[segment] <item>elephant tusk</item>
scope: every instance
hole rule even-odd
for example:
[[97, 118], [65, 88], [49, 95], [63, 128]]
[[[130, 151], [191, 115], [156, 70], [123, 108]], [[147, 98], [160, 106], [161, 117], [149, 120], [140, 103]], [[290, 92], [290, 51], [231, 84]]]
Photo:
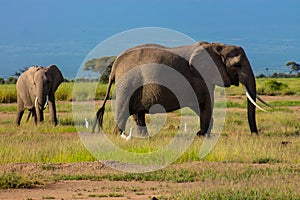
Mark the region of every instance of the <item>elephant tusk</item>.
[[262, 99], [262, 98], [257, 95], [256, 94], [256, 98], [260, 101], [267, 106], [271, 108], [275, 108], [269, 104]]
[[37, 106], [38, 97], [36, 97], [35, 100], [35, 104], [34, 104], [36, 108]]
[[248, 91], [246, 87], [243, 85], [244, 89], [245, 89], [247, 98], [251, 101], [251, 103], [257, 107], [259, 109], [265, 112], [268, 112], [266, 110], [262, 108], [253, 100]]
[[45, 109], [48, 103], [48, 95], [46, 95], [46, 101], [44, 106], [44, 110]]

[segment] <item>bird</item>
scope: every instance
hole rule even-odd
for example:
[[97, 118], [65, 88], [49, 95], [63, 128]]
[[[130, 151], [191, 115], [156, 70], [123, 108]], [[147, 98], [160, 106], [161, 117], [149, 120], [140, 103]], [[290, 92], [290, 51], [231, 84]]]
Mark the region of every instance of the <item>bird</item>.
[[129, 141], [132, 137], [132, 133], [133, 127], [131, 127], [130, 130], [129, 134], [126, 138], [126, 141]]
[[85, 125], [88, 130], [89, 127], [89, 123], [86, 117], [85, 120]]
[[125, 131], [123, 131], [121, 135], [121, 138], [126, 139]]

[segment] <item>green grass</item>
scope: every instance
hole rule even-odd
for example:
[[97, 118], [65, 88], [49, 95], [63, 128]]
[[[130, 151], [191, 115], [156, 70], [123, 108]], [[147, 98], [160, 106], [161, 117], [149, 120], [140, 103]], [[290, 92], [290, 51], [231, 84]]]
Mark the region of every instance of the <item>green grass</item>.
[[279, 192], [277, 188], [273, 188], [265, 189], [256, 188], [254, 189], [241, 189], [235, 190], [231, 189], [214, 191], [207, 191], [203, 190], [184, 192], [180, 192], [177, 194], [167, 199], [182, 200], [193, 200], [197, 199], [216, 200], [214, 199], [223, 200], [228, 200], [228, 199], [232, 200], [251, 199], [260, 200], [264, 200], [268, 199], [277, 200], [288, 199], [295, 200], [300, 198], [300, 195], [295, 192], [285, 188], [286, 191], [282, 192], [283, 191]]
[[[28, 172], [28, 175], [21, 175], [14, 173], [4, 175], [0, 175], [0, 188], [31, 188], [39, 185], [43, 185], [43, 180], [57, 181], [80, 180], [103, 181], [101, 180], [120, 181], [138, 181], [142, 183], [146, 181], [166, 182], [171, 186], [175, 183], [179, 183], [184, 185], [184, 183], [198, 182], [199, 188], [193, 190], [185, 189], [173, 190], [170, 196], [156, 196], [160, 199], [300, 199], [298, 184], [296, 184], [300, 173], [299, 165], [290, 165], [286, 164], [274, 165], [263, 165], [259, 166], [255, 165], [226, 164], [218, 163], [200, 163], [196, 165], [205, 165], [194, 168], [192, 163], [179, 168], [169, 167], [157, 171], [145, 173], [126, 173], [113, 171], [109, 173], [104, 171], [100, 173], [90, 172], [81, 173], [77, 171], [50, 173], [42, 173], [37, 177], [35, 172]], [[138, 188], [131, 188], [124, 187], [120, 188], [113, 188], [110, 193], [103, 194], [91, 193], [88, 197], [123, 197], [123, 191], [129, 190], [138, 193], [143, 193], [142, 189]], [[53, 165], [47, 165], [43, 164], [41, 169], [46, 171], [51, 170], [57, 166]], [[61, 166], [57, 165], [58, 169]]]
[[65, 162], [95, 161], [95, 160], [90, 154], [84, 147], [76, 134], [65, 136], [58, 134], [46, 134], [33, 133], [29, 134], [0, 135], [0, 142], [3, 148], [0, 153], [1, 160], [1, 164], [5, 163], [26, 162], [50, 162], [52, 163]]
[[[267, 112], [257, 111], [257, 122], [260, 136], [250, 135], [247, 119], [246, 99], [233, 98], [226, 101], [227, 109], [225, 123], [220, 137], [216, 145], [206, 157], [200, 158], [199, 151], [204, 139], [196, 137], [189, 148], [178, 158], [173, 162], [191, 165], [195, 161], [201, 161], [205, 163], [232, 164], [237, 166], [242, 163], [250, 167], [238, 168], [213, 168], [207, 167], [200, 170], [188, 169], [171, 169], [167, 168], [149, 173], [138, 173], [86, 174], [82, 173], [72, 174], [55, 174], [51, 177], [48, 177], [10, 173], [0, 175], [0, 188], [30, 188], [42, 185], [45, 178], [55, 181], [66, 180], [89, 180], [132, 181], [164, 181], [173, 183], [208, 182], [218, 187], [209, 186], [193, 190], [176, 191], [172, 196], [161, 196], [160, 199], [300, 199], [299, 189], [291, 180], [297, 181], [300, 174], [299, 166], [300, 162], [300, 115], [299, 111], [300, 101], [287, 98], [283, 100], [276, 100], [268, 102], [275, 107]], [[85, 117], [92, 122], [94, 110], [78, 112], [75, 119], [72, 112], [72, 87], [74, 83], [63, 83], [59, 88], [56, 94], [59, 125], [54, 127], [50, 124], [48, 108], [45, 112], [45, 123], [35, 126], [32, 121], [25, 123], [23, 119], [20, 128], [14, 125], [16, 110], [16, 103], [0, 104], [0, 164], [18, 163], [23, 162], [41, 163], [41, 169], [45, 171], [55, 170], [55, 163], [96, 161], [97, 159], [87, 150], [76, 131], [85, 131], [84, 122]], [[155, 152], [170, 143], [178, 131], [180, 116], [187, 117], [194, 116], [193, 110], [185, 109], [166, 116], [166, 123], [159, 133], [148, 139], [140, 139], [134, 138], [127, 142], [119, 137], [111, 134], [115, 125], [111, 107], [108, 102], [104, 118], [104, 130], [110, 141], [124, 151], [138, 154]], [[96, 85], [92, 83], [79, 83], [73, 94], [80, 100], [100, 99], [105, 93], [106, 85]], [[285, 89], [293, 90], [294, 95], [299, 95], [299, 79], [276, 79], [277, 82], [282, 82], [288, 86], [275, 95], [282, 95]], [[0, 85], [0, 96], [6, 96], [1, 101], [13, 102], [14, 85]], [[101, 158], [108, 160], [113, 157], [124, 161], [129, 158], [117, 152], [105, 151]], [[156, 129], [161, 119], [158, 115], [147, 116], [147, 123], [153, 123], [151, 127]], [[241, 87], [232, 87], [226, 90], [227, 95], [240, 95], [244, 93]], [[263, 86], [270, 79], [257, 79], [258, 88]], [[189, 128], [199, 126], [199, 119], [195, 124], [192, 119], [187, 121]], [[117, 197], [123, 193], [114, 193], [105, 194], [105, 197]], [[164, 157], [156, 156], [152, 162], [158, 162]], [[95, 197], [101, 198], [101, 195], [95, 194]], [[170, 157], [173, 152], [168, 152]], [[26, 111], [24, 118], [28, 115]]]
[[68, 83], [65, 82], [60, 85], [55, 93], [55, 96], [57, 100], [64, 101], [71, 101], [72, 99], [72, 93], [74, 84], [75, 83], [71, 82]]
[[16, 104], [11, 104], [5, 103], [7, 104], [1, 104], [0, 111], [1, 112], [16, 112], [17, 111], [17, 107]]
[[[55, 95], [57, 100], [67, 101], [71, 101], [73, 98], [79, 100], [86, 99], [84, 100], [102, 99], [104, 98], [107, 86], [107, 84], [99, 84], [95, 82], [64, 82], [58, 88]], [[272, 95], [300, 95], [300, 78], [256, 78], [257, 90], [259, 94]], [[8, 85], [0, 85], [0, 103], [13, 103], [17, 101], [16, 86], [17, 85], [12, 84]], [[226, 88], [226, 95], [240, 95], [245, 93], [241, 85], [239, 87], [231, 86], [230, 88]], [[280, 87], [275, 88], [271, 86], [278, 86], [279, 83]], [[74, 90], [74, 85], [76, 86]]]
[[[58, 88], [55, 94], [56, 100], [64, 101], [79, 100], [91, 100], [98, 99], [96, 100], [103, 99], [104, 97], [106, 92], [107, 84], [99, 84], [95, 82], [82, 82], [77, 83], [71, 82], [63, 82]], [[13, 103], [17, 101], [17, 94], [16, 85], [12, 84], [8, 85], [0, 85], [0, 103]]]
[[[295, 165], [289, 165], [285, 164], [277, 166], [273, 165], [257, 167], [253, 165], [245, 166], [239, 166], [238, 164], [224, 165], [220, 164], [220, 166], [212, 165], [210, 168], [209, 165], [204, 165], [207, 167], [199, 167], [195, 169], [187, 167], [183, 167], [182, 169], [166, 168], [159, 170], [151, 172], [141, 173], [127, 173], [121, 172], [98, 174], [71, 174], [73, 173], [65, 174], [60, 174], [56, 173], [51, 175], [50, 179], [55, 181], [68, 180], [84, 180], [99, 181], [103, 180], [118, 181], [151, 181], [180, 183], [195, 182], [212, 181], [216, 181], [220, 183], [225, 182], [238, 183], [243, 180], [254, 180], [259, 178], [263, 176], [267, 179], [274, 177], [284, 176], [288, 177], [292, 175], [292, 176], [297, 177], [300, 175], [300, 171], [299, 166]], [[229, 168], [225, 168], [225, 166], [230, 166]], [[204, 164], [200, 162], [199, 165]], [[44, 170], [49, 170], [48, 168]]]
[[10, 173], [8, 174], [4, 174], [0, 175], [0, 189], [6, 189], [13, 188], [15, 189], [26, 188], [28, 189], [33, 188], [39, 185], [40, 185], [44, 184], [39, 180], [35, 178], [24, 176], [26, 175], [21, 175], [14, 173]]
[[[273, 95], [271, 96], [278, 95], [295, 95], [299, 96], [300, 94], [300, 78], [259, 78], [257, 79], [256, 80], [257, 90], [259, 95]], [[226, 88], [226, 95], [232, 96], [233, 95], [241, 95], [246, 93], [243, 89], [241, 83], [239, 87], [231, 86], [230, 88]], [[278, 88], [274, 88], [270, 87], [275, 84], [270, 82], [274, 81], [273, 82], [275, 81], [280, 84], [285, 85]]]
[[300, 101], [292, 100], [282, 100], [278, 101], [274, 101], [268, 102], [270, 104], [275, 107], [279, 107], [290, 106], [300, 106]]
[[[265, 163], [300, 163], [300, 156], [299, 152], [300, 146], [300, 135], [299, 112], [291, 110], [290, 106], [299, 106], [295, 101], [274, 102], [275, 106], [289, 106], [288, 108], [281, 110], [277, 110], [266, 113], [257, 111], [257, 121], [260, 132], [260, 137], [250, 136], [247, 120], [247, 112], [245, 108], [241, 108], [244, 102], [232, 103], [233, 108], [235, 104], [239, 110], [229, 110], [226, 115], [225, 124], [221, 136], [213, 150], [204, 158], [199, 158], [199, 151], [203, 142], [203, 138], [195, 138], [192, 144], [182, 156], [178, 158], [175, 162], [180, 163], [203, 160], [203, 161], [222, 162]], [[1, 107], [3, 115], [0, 116], [0, 145], [2, 149], [0, 152], [0, 164], [19, 162], [69, 162], [92, 161], [95, 159], [84, 146], [80, 138], [77, 134], [77, 130], [74, 124], [71, 102], [58, 102], [57, 107], [59, 119], [59, 126], [53, 127], [49, 122], [48, 110], [45, 115], [45, 123], [34, 127], [32, 120], [26, 124], [23, 120], [20, 127], [16, 127], [13, 123], [15, 117], [14, 104], [8, 104]], [[108, 133], [107, 136], [116, 146], [128, 152], [141, 153], [149, 153], [154, 152], [162, 148], [171, 141], [178, 130], [180, 112], [170, 115], [167, 119], [166, 125], [162, 128], [161, 132], [147, 140], [133, 138], [131, 141], [127, 142], [117, 136], [111, 134], [114, 127], [114, 120], [108, 103], [104, 119], [104, 131]], [[107, 159], [112, 157], [112, 152], [108, 152], [101, 157]], [[115, 156], [119, 159], [129, 159], [123, 155], [116, 153]], [[182, 116], [187, 116], [191, 114], [189, 110], [185, 110]], [[82, 119], [82, 125], [80, 129], [85, 131], [84, 124], [84, 119]], [[160, 161], [159, 155], [155, 160]], [[198, 119], [195, 125], [199, 126]], [[91, 115], [90, 121], [94, 118]], [[286, 145], [281, 144], [286, 141]], [[151, 120], [157, 119], [152, 117]], [[151, 118], [147, 118], [148, 122]]]
[[17, 101], [17, 97], [16, 86], [15, 84], [11, 84], [7, 85], [0, 85], [0, 103], [12, 103]]

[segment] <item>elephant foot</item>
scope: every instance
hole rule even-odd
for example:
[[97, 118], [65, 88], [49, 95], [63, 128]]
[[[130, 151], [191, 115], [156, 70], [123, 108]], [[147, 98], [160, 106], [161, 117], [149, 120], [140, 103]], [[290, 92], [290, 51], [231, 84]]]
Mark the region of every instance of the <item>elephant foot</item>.
[[57, 126], [58, 122], [56, 121], [52, 121], [52, 124], [54, 127]]
[[148, 131], [146, 126], [137, 126], [137, 134], [141, 137], [148, 137], [149, 136]]
[[206, 135], [206, 131], [201, 130], [197, 132], [197, 136], [202, 137], [200, 136], [205, 136]]
[[259, 136], [258, 132], [251, 132], [251, 136]]

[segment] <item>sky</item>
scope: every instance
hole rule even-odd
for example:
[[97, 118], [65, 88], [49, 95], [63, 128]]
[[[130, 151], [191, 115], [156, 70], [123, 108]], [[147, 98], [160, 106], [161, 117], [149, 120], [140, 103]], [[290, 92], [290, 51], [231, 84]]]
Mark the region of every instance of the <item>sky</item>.
[[[247, 0], [133, 0], [15, 0], [0, 0], [0, 77], [6, 78], [20, 69], [33, 65], [47, 66], [54, 63], [59, 67], [66, 78], [76, 78], [77, 72], [93, 49], [98, 45], [112, 37], [126, 31], [138, 28], [149, 27], [158, 27], [177, 31], [197, 41], [217, 42], [242, 46], [247, 54], [255, 74], [279, 72], [286, 70], [285, 64], [289, 61], [300, 62], [300, 1], [296, 0]], [[154, 33], [152, 37], [157, 37]]]

